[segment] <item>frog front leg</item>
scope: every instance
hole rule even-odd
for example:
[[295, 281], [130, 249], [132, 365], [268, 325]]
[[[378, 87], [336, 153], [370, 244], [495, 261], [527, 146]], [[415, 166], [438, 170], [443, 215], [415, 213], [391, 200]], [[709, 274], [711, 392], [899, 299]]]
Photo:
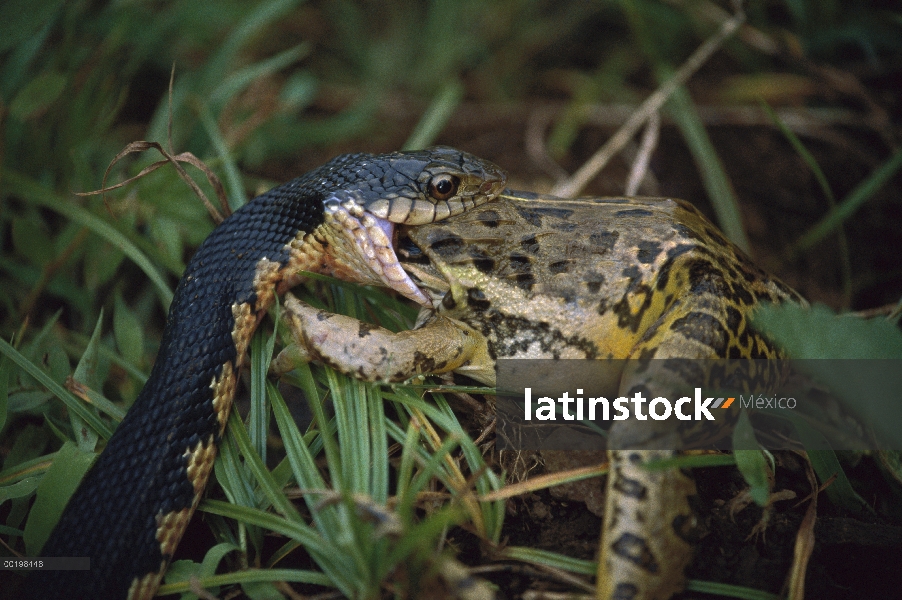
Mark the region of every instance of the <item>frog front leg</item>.
[[348, 317], [315, 308], [286, 293], [282, 316], [295, 342], [279, 354], [273, 362], [272, 370], [276, 373], [288, 372], [300, 361], [318, 360], [338, 371], [366, 381], [400, 382], [420, 374], [438, 374], [455, 371], [486, 383], [494, 381], [494, 369], [490, 361], [483, 336], [464, 323], [447, 317], [433, 315], [418, 329], [395, 333], [383, 328]]

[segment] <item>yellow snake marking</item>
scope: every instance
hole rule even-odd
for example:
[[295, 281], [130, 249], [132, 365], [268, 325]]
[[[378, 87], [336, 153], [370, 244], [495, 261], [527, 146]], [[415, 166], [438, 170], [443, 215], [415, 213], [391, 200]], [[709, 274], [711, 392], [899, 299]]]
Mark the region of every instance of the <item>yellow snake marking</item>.
[[210, 386], [213, 391], [213, 397], [212, 402], [220, 427], [220, 435], [224, 431], [227, 421], [232, 400], [235, 394], [236, 380], [236, 376], [231, 364], [227, 362], [223, 366], [222, 372], [219, 378], [214, 378]]
[[157, 589], [162, 578], [163, 572], [167, 566], [167, 561], [163, 561], [159, 571], [154, 573], [150, 573], [141, 578], [135, 578], [129, 588], [127, 596], [128, 600], [149, 600], [154, 596]]
[[[270, 306], [274, 301], [276, 291], [275, 286], [281, 279], [280, 271], [283, 267], [280, 263], [271, 261], [265, 257], [258, 261], [256, 268], [253, 284], [254, 289], [257, 294], [256, 306], [260, 309], [264, 309]], [[239, 355], [243, 354], [239, 351]]]
[[[232, 332], [232, 339], [236, 349], [236, 366], [243, 364], [244, 357], [252, 335], [256, 328], [257, 324], [257, 317], [249, 303], [234, 303], [232, 306], [232, 312], [234, 320], [234, 324]], [[228, 402], [230, 403], [232, 396], [228, 395]]]

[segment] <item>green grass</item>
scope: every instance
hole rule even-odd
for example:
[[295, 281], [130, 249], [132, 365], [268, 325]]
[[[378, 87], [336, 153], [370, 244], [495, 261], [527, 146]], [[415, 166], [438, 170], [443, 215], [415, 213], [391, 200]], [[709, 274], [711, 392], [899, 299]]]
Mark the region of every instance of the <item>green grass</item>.
[[[56, 507], [41, 507], [32, 500], [58, 457], [56, 470], [74, 476], [139, 392], [157, 351], [165, 312], [188, 257], [215, 225], [204, 207], [168, 166], [109, 196], [76, 197], [72, 193], [98, 189], [111, 160], [129, 142], [143, 139], [201, 158], [220, 175], [233, 209], [258, 192], [339, 151], [428, 146], [455, 125], [455, 109], [469, 104], [531, 108], [534, 101], [560, 101], [563, 106], [546, 139], [550, 155], [572, 167], [585, 152], [586, 106], [598, 102], [639, 102], [718, 26], [706, 15], [656, 0], [544, 3], [525, 0], [362, 3], [347, 0], [242, 2], [99, 3], [13, 0], [0, 7], [0, 452], [0, 538], [21, 553], [48, 531]], [[453, 571], [446, 533], [458, 523], [498, 543], [504, 507], [473, 499], [500, 484], [439, 394], [424, 399], [418, 388], [363, 385], [317, 367], [295, 371], [285, 382], [305, 391], [316, 419], [309, 431], [299, 431], [286, 416], [278, 390], [264, 380], [264, 368], [276, 338], [266, 327], [255, 339], [252, 352], [252, 404], [245, 428], [233, 417], [215, 474], [230, 504], [209, 500], [201, 506], [219, 541], [202, 563], [175, 565], [167, 590], [185, 590], [184, 579], [193, 573], [218, 586], [240, 582], [249, 595], [265, 595], [272, 579], [310, 582], [363, 598], [426, 584], [435, 570]], [[832, 68], [879, 69], [902, 50], [902, 15], [866, 2], [782, 1], [747, 4], [748, 24], [801, 52], [770, 56], [735, 38], [724, 47], [712, 72], [700, 74], [668, 108], [725, 230], [741, 244], [744, 228], [729, 176], [698, 116], [696, 94], [755, 103], [788, 97], [787, 74], [802, 82], [819, 81], [798, 57]], [[899, 153], [881, 155], [871, 174], [838, 198], [838, 203], [791, 249], [803, 256], [840, 227], [854, 225], [859, 210], [893, 179], [901, 163]], [[411, 325], [411, 312], [381, 293], [317, 285], [328, 297], [307, 300], [380, 321], [394, 330]], [[491, 149], [520, 145], [521, 127], [469, 134]], [[453, 497], [433, 514], [417, 509], [416, 494], [432, 482]], [[156, 159], [148, 154], [128, 157], [113, 167], [110, 183], [132, 177]], [[304, 551], [315, 557], [317, 569], [282, 570], [282, 557]], [[595, 572], [588, 564], [528, 554], [522, 556], [578, 572]], [[64, 385], [72, 373], [90, 386], [91, 407]], [[213, 576], [219, 562], [270, 569]], [[285, 544], [275, 552], [263, 551], [265, 531], [278, 531]], [[286, 454], [273, 464], [268, 436], [277, 432]], [[831, 103], [830, 95], [790, 96], [788, 103]], [[830, 106], [868, 105], [851, 91]], [[171, 133], [167, 83], [174, 66]], [[525, 158], [504, 167], [529, 173]], [[427, 420], [442, 436], [435, 440], [421, 426]], [[202, 175], [189, 168], [209, 196], [213, 194]], [[303, 505], [284, 493], [304, 489]], [[832, 195], [821, 172], [817, 183], [826, 197]], [[390, 444], [401, 444], [400, 456], [389, 454]], [[449, 463], [462, 456], [459, 474]], [[854, 272], [845, 294], [854, 292]]]

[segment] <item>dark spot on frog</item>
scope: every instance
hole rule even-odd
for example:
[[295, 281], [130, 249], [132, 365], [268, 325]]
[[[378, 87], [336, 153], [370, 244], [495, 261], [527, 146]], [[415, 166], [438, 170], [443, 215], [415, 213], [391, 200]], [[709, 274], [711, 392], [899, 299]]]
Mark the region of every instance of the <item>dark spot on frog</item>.
[[764, 302], [772, 300], [772, 295], [768, 290], [760, 289], [755, 291], [754, 295], [756, 300], [759, 302]]
[[[645, 313], [651, 305], [653, 293], [650, 287], [643, 283], [635, 285], [631, 285], [631, 289], [616, 303], [612, 307], [618, 318], [618, 326], [622, 328], [629, 328], [633, 333], [637, 332]], [[643, 298], [642, 302], [638, 307], [635, 313], [632, 312], [630, 297], [638, 298], [641, 294]], [[629, 270], [625, 269], [624, 274]], [[632, 283], [636, 283], [635, 279]]]
[[646, 209], [636, 208], [634, 209], [627, 209], [615, 212], [615, 216], [619, 217], [642, 216], [653, 216], [653, 211]]
[[716, 355], [721, 355], [726, 349], [730, 337], [728, 332], [717, 318], [707, 313], [697, 312], [691, 312], [677, 319], [672, 323], [670, 329], [686, 338], [709, 346]]
[[786, 284], [779, 280], [773, 279], [768, 278], [768, 281], [772, 283], [784, 294], [790, 298], [800, 299], [801, 298], [798, 293], [791, 289]]
[[549, 208], [527, 207], [518, 205], [515, 210], [526, 222], [535, 227], [543, 227], [543, 217], [555, 218], [558, 222], [569, 222], [574, 211], [567, 209]]
[[513, 254], [508, 257], [508, 265], [507, 265], [511, 272], [518, 273], [526, 273], [531, 272], [532, 268], [531, 261], [531, 257], [517, 254]]
[[769, 348], [766, 341], [762, 338], [758, 338], [751, 353], [750, 358], [755, 359], [769, 358]]
[[472, 263], [476, 269], [485, 274], [490, 274], [495, 270], [496, 260], [476, 250], [472, 250]]
[[731, 281], [734, 281], [738, 279], [739, 275], [736, 269], [729, 264], [722, 264], [722, 268], [724, 272]]
[[753, 268], [751, 268], [747, 265], [743, 264], [740, 267], [739, 272], [744, 280], [748, 283], [752, 283], [755, 282], [761, 278], [760, 274]]
[[674, 223], [672, 226], [673, 231], [680, 237], [688, 240], [703, 241], [703, 238], [694, 230], [690, 227], [682, 223]]
[[453, 296], [452, 292], [448, 291], [442, 299], [441, 303], [441, 307], [447, 310], [453, 310], [457, 305], [457, 304]]
[[704, 231], [705, 235], [716, 242], [719, 245], [725, 248], [729, 248], [732, 247], [732, 243], [725, 238], [725, 236], [715, 229], [711, 227], [706, 227]]
[[515, 275], [514, 280], [516, 283], [516, 285], [525, 291], [530, 291], [535, 284], [536, 280], [534, 274], [531, 272], [524, 273], [519, 273]]
[[468, 296], [467, 305], [472, 309], [478, 311], [485, 311], [491, 306], [491, 302], [486, 297], [483, 291], [477, 288], [470, 288], [466, 291]]
[[567, 221], [571, 220], [573, 214], [573, 210], [561, 208], [540, 207], [530, 209], [539, 214]]
[[[623, 560], [631, 563], [641, 570], [655, 575], [660, 569], [645, 539], [632, 533], [624, 533], [610, 544], [611, 552]], [[611, 596], [612, 600], [633, 600], [639, 598], [640, 590], [638, 585], [628, 582], [617, 582]]]
[[621, 275], [629, 280], [626, 292], [627, 295], [633, 293], [641, 287], [648, 288], [643, 282], [644, 271], [635, 265], [630, 265], [622, 270]]
[[553, 274], [557, 274], [569, 272], [571, 267], [571, 261], [567, 260], [550, 263], [548, 266], [548, 271]]
[[[625, 396], [629, 397], [633, 397], [638, 393], [649, 399], [655, 396], [648, 387], [648, 386], [643, 383], [637, 383], [629, 388]], [[642, 362], [641, 357], [638, 361]]]
[[591, 251], [596, 254], [604, 254], [609, 252], [612, 250], [620, 236], [619, 232], [615, 231], [600, 231], [598, 232], [593, 232], [589, 237], [589, 241], [594, 247]]
[[658, 291], [662, 291], [668, 287], [673, 262], [671, 260], [666, 261], [659, 270], [655, 286]]
[[637, 260], [644, 264], [649, 264], [653, 262], [662, 251], [661, 246], [658, 242], [648, 240], [642, 241], [638, 244]]
[[[623, 494], [628, 497], [634, 498], [638, 500], [644, 500], [647, 493], [647, 489], [640, 481], [626, 477], [618, 469], [614, 487], [618, 492]], [[641, 456], [633, 454], [629, 457], [631, 462], [642, 462]]]
[[653, 359], [657, 351], [657, 347], [645, 347], [640, 350], [639, 357], [637, 357], [641, 360], [648, 360]]
[[465, 244], [464, 240], [458, 235], [440, 230], [439, 231], [446, 234], [442, 237], [434, 240], [430, 242], [430, 249], [440, 256], [445, 257], [453, 256], [458, 253], [464, 248]]
[[549, 224], [551, 228], [563, 232], [568, 233], [576, 230], [580, 225], [575, 222], [560, 221]]
[[737, 332], [737, 342], [740, 348], [745, 349], [750, 348], [750, 335], [748, 327], [743, 327]]
[[413, 359], [413, 362], [416, 372], [423, 373], [433, 372], [442, 369], [446, 363], [437, 361], [429, 355], [419, 351], [415, 351]]
[[520, 240], [521, 249], [528, 254], [533, 255], [538, 254], [540, 249], [540, 245], [537, 236], [534, 234], [525, 236]]
[[716, 297], [730, 298], [734, 295], [730, 285], [724, 279], [721, 270], [713, 263], [704, 257], [687, 261], [683, 269], [688, 273], [689, 293], [694, 296], [699, 296], [703, 294], [710, 294]]
[[492, 228], [498, 227], [500, 216], [498, 212], [494, 210], [484, 210], [476, 215], [478, 221], [487, 227]]
[[513, 190], [506, 189], [503, 193], [506, 195], [510, 195], [515, 197], [529, 199], [536, 199], [541, 195], [536, 192], [531, 191]]
[[681, 244], [667, 251], [667, 259], [658, 271], [656, 282], [656, 289], [661, 290], [666, 289], [670, 283], [673, 268], [677, 258], [685, 254], [698, 250], [697, 246], [693, 244]]
[[361, 338], [367, 337], [370, 333], [372, 331], [379, 328], [377, 326], [367, 323], [361, 321], [359, 324], [358, 333], [358, 337]]
[[754, 303], [754, 297], [747, 289], [738, 282], [735, 282], [729, 285], [732, 291], [732, 299], [740, 304], [746, 305], [750, 305]]
[[588, 290], [591, 294], [598, 294], [602, 285], [604, 284], [605, 280], [604, 274], [593, 272], [588, 274], [583, 278]]
[[597, 309], [597, 313], [600, 315], [605, 315], [611, 308], [611, 304], [607, 298], [602, 298], [604, 299], [600, 300]]
[[516, 210], [519, 216], [523, 218], [528, 224], [534, 227], [538, 228], [542, 227], [542, 215], [530, 210], [524, 209], [518, 206]]
[[728, 331], [737, 334], [742, 326], [743, 318], [742, 314], [739, 310], [732, 306], [726, 306], [726, 318], [725, 323]]
[[429, 264], [429, 257], [417, 246], [413, 242], [409, 237], [402, 236], [395, 245], [397, 255], [401, 259], [403, 263], [410, 263]]

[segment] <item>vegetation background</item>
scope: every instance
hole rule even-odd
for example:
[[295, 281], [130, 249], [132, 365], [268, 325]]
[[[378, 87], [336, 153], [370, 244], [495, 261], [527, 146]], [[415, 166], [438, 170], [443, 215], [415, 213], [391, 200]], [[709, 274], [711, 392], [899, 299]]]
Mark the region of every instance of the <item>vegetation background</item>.
[[[215, 226], [213, 220], [172, 168], [165, 167], [105, 197], [73, 194], [99, 189], [112, 159], [132, 140], [149, 140], [170, 148], [168, 82], [173, 68], [171, 148], [200, 157], [221, 177], [232, 207], [345, 151], [383, 151], [442, 142], [490, 159], [510, 171], [512, 187], [547, 191], [579, 167], [692, 52], [733, 14], [732, 4], [707, 0], [531, 1], [432, 0], [428, 1], [273, 0], [257, 2], [6, 0], [0, 10], [0, 335], [51, 381], [63, 386], [88, 348], [98, 352], [96, 392], [127, 405], [141, 387], [157, 350], [171, 292], [193, 250]], [[745, 4], [746, 21], [664, 106], [657, 148], [639, 193], [682, 197], [697, 204], [760, 262], [812, 299], [835, 308], [890, 315], [902, 295], [902, 271], [898, 259], [902, 235], [902, 126], [902, 10], [891, 0], [762, 0]], [[56, 393], [4, 353], [0, 364], [1, 554], [23, 551], [22, 536], [35, 488], [70, 426]], [[631, 143], [583, 193], [621, 195], [639, 143]], [[149, 152], [129, 156], [113, 165], [108, 182], [120, 182], [160, 158]], [[378, 595], [398, 572], [382, 566], [382, 576], [354, 595]], [[385, 318], [401, 328], [411, 311], [384, 299]], [[495, 505], [496, 529], [485, 535], [499, 541], [501, 515]], [[202, 174], [188, 166], [208, 194], [213, 195]]]

